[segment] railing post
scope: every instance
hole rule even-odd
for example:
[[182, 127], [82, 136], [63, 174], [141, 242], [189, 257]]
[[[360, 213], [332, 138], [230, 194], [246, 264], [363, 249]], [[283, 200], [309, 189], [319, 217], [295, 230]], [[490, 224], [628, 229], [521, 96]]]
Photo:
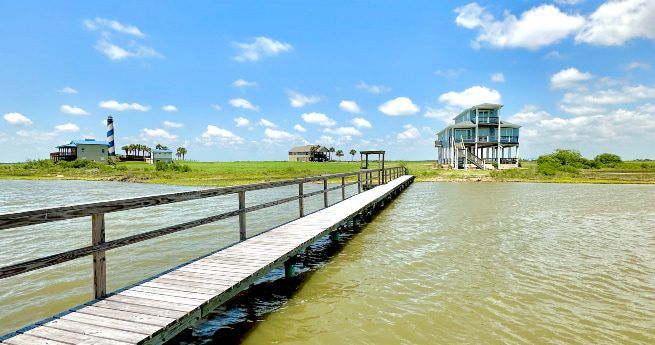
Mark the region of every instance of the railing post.
[[328, 185], [328, 181], [326, 177], [323, 181], [323, 189], [324, 203], [324, 207], [327, 208], [328, 206], [328, 190], [327, 192]]
[[342, 200], [345, 200], [346, 196], [345, 191], [345, 176], [342, 176], [341, 179], [341, 188], [342, 196]]
[[362, 192], [362, 183], [361, 176], [361, 172], [362, 171], [358, 172], [357, 176], [358, 182], [358, 194]]
[[[102, 298], [106, 296], [106, 262], [105, 251], [93, 252], [94, 292], [94, 298], [97, 299]], [[92, 214], [92, 245], [95, 246], [105, 243], [105, 222], [103, 213]]]
[[304, 199], [303, 182], [300, 182], [299, 185], [299, 216], [302, 217], [304, 216]]
[[239, 191], [238, 193], [239, 209], [239, 228], [240, 240], [242, 241], [246, 240], [247, 237], [246, 232], [246, 214], [245, 207], [246, 209], [245, 191]]

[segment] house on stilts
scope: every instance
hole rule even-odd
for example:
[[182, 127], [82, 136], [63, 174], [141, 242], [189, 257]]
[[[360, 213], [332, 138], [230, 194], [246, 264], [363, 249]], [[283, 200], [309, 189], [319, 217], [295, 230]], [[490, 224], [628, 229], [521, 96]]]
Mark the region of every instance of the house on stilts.
[[437, 133], [437, 139], [435, 143], [439, 164], [457, 169], [505, 169], [518, 167], [519, 155], [519, 126], [500, 119], [500, 110], [504, 105], [484, 103], [467, 109], [462, 112], [453, 119], [454, 123], [448, 126]]

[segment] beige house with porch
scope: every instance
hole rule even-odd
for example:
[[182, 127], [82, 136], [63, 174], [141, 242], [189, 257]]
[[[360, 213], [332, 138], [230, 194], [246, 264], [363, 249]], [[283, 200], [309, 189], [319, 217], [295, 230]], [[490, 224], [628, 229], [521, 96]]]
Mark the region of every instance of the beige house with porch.
[[[288, 160], [295, 162], [308, 161], [323, 162], [328, 160], [329, 149], [325, 147], [318, 145], [306, 145], [302, 146], [297, 146], [290, 149], [288, 153]], [[313, 146], [315, 149], [311, 150]]]

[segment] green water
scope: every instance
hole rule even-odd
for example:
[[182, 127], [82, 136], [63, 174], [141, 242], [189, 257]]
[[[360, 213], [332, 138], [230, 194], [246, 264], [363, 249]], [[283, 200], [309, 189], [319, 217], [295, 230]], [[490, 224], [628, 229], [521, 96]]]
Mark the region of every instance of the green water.
[[326, 266], [314, 272], [284, 305], [262, 318], [244, 337], [244, 344], [454, 344], [458, 343], [645, 344], [655, 343], [655, 188], [650, 186], [588, 185], [415, 183], [350, 241]]

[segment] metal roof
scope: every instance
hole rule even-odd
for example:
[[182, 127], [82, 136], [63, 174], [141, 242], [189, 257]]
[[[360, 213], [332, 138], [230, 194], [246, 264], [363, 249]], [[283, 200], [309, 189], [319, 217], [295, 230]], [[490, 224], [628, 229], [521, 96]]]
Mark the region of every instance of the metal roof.
[[381, 150], [363, 150], [365, 151], [360, 151], [360, 154], [385, 154], [385, 151]]
[[64, 147], [76, 147], [79, 145], [101, 145], [108, 146], [108, 143], [105, 141], [98, 141], [94, 139], [85, 139], [81, 140], [74, 140], [67, 144], [57, 146], [57, 148]]
[[466, 109], [459, 113], [457, 116], [453, 117], [453, 119], [457, 118], [458, 117], [464, 113], [468, 112], [472, 110], [481, 109], [488, 109], [497, 110], [503, 107], [503, 105], [502, 104], [484, 103], [482, 104], [476, 105]]
[[290, 149], [289, 152], [311, 152], [311, 147], [315, 146], [318, 147], [317, 152], [329, 152], [329, 149], [320, 145], [305, 145], [301, 146], [297, 146]]
[[168, 149], [152, 149], [152, 152], [155, 153], [172, 153], [172, 150]]

